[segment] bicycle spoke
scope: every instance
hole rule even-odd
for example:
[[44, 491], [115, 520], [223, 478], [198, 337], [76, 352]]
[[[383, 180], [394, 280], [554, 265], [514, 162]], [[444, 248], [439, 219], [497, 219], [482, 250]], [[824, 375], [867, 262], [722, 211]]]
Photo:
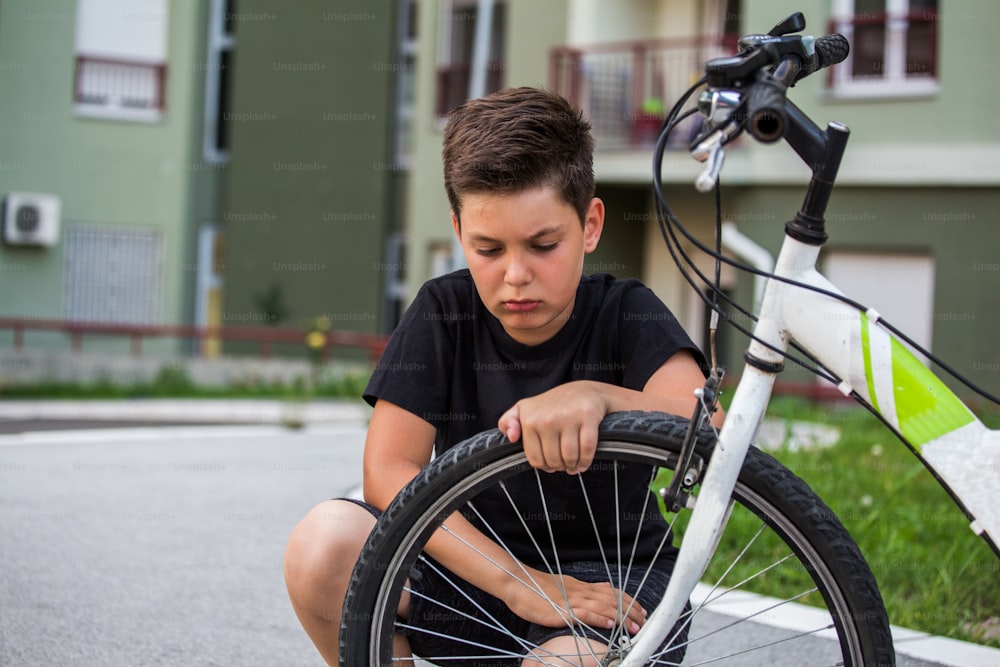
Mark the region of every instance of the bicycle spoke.
[[744, 556], [748, 553], [750, 548], [759, 538], [767, 528], [766, 524], [762, 524], [761, 526], [742, 549], [732, 562], [718, 579], [713, 587], [712, 592], [719, 588], [725, 579], [742, 560]]
[[422, 658], [436, 662], [445, 660], [478, 659], [494, 659], [498, 657], [521, 658], [521, 654], [460, 637], [410, 625], [405, 623], [398, 623], [396, 627], [413, 632], [449, 640], [449, 641], [487, 650], [494, 651], [490, 654], [475, 656], [421, 656]]
[[727, 592], [737, 588], [749, 580], [745, 580], [736, 586], [725, 589], [723, 593], [714, 598], [710, 597], [720, 588], [722, 583], [725, 579], [742, 560], [749, 550], [752, 545], [756, 543], [767, 527], [766, 524], [762, 524], [736, 557], [729, 565], [713, 586], [703, 601], [697, 607], [693, 607], [686, 615], [686, 620], [674, 634], [671, 638], [671, 642], [678, 637], [683, 630], [689, 626], [699, 612], [708, 605], [726, 594]]
[[[466, 504], [479, 520], [492, 537], [515, 561], [523, 573], [533, 586], [529, 586], [522, 580], [515, 577], [517, 581], [528, 588], [534, 593], [545, 599], [550, 605], [561, 617], [574, 638], [578, 640], [585, 640], [586, 636], [576, 629], [580, 627], [597, 634], [596, 630], [577, 617], [569, 602], [561, 577], [559, 577], [560, 588], [566, 608], [562, 608], [549, 598], [545, 596], [540, 586], [506, 544], [506, 543], [470, 500]], [[540, 546], [526, 524], [517, 504], [504, 483], [499, 485], [526, 533], [534, 546], [536, 551], [549, 573], [553, 575], [553, 569], [542, 551]]]
[[[577, 475], [581, 491], [597, 545], [608, 580], [612, 581], [611, 567], [608, 561], [606, 550], [597, 525], [586, 484], [582, 475]], [[620, 520], [617, 466], [613, 468], [614, 476], [613, 493], [615, 506], [616, 562], [618, 577], [619, 590], [623, 592], [627, 589], [627, 578], [623, 582], [622, 575], [621, 527]], [[634, 597], [627, 610], [623, 610], [620, 594], [617, 600], [617, 615], [623, 622], [616, 624], [612, 631], [609, 641], [609, 647], [616, 645], [624, 631], [624, 620], [626, 616], [631, 610], [635, 603]], [[634, 548], [629, 559], [629, 573], [634, 553]]]
[[[759, 610], [747, 616], [742, 617], [722, 627], [688, 642], [688, 644], [692, 644], [730, 628], [741, 623], [754, 621], [753, 619], [782, 606], [797, 600], [814, 591], [806, 591], [790, 598], [778, 602], [768, 607]], [[820, 630], [815, 630], [805, 634], [809, 634]]]
[[[597, 631], [577, 622], [569, 606], [568, 584], [577, 567], [562, 550], [564, 534], [580, 530], [556, 520], [563, 508], [546, 489], [550, 481], [526, 465], [522, 448], [494, 436], [482, 437], [466, 456], [441, 467], [429, 481], [442, 481], [406, 498], [413, 505], [379, 526], [380, 548], [362, 556], [367, 568], [351, 580], [363, 598], [354, 614], [373, 614], [371, 627], [347, 626], [361, 643], [345, 643], [352, 665], [389, 664], [395, 630], [411, 635], [416, 655], [439, 665], [498, 661], [567, 667], [590, 655], [597, 663], [628, 654], [632, 640], [622, 623]], [[732, 543], [732, 535], [742, 535], [741, 544], [718, 552], [706, 577], [673, 627], [664, 629], [651, 664], [672, 665], [685, 653], [690, 664], [745, 663], [757, 654], [756, 662], [778, 665], [815, 655], [817, 662], [862, 665], [892, 661], [891, 637], [874, 581], [854, 543], [817, 497], [797, 478], [761, 451], [750, 449], [734, 493], [733, 519], [727, 524], [725, 545]], [[628, 414], [615, 423], [642, 430], [642, 439], [630, 440], [626, 432], [600, 444], [597, 461], [625, 462], [625, 467], [607, 468], [605, 474], [584, 476], [569, 486], [578, 500], [572, 511], [592, 514], [577, 519], [594, 571], [578, 575], [591, 582], [608, 581], [637, 602], [639, 592], [647, 596], [659, 576], [646, 562], [654, 551], [654, 561], [669, 564], [676, 536], [690, 516], [688, 512], [672, 513], [656, 530], [668, 529], [648, 545], [631, 532], [637, 527], [646, 535], [658, 520], [650, 483], [637, 498], [635, 480], [653, 469], [675, 454], [685, 431], [668, 416], [651, 418], [671, 428], [669, 436], [649, 442], [650, 417]], [[521, 633], [519, 622], [446, 570], [435, 575], [443, 594], [438, 607], [445, 620], [418, 630], [424, 621], [415, 616], [403, 623], [395, 614], [408, 569], [430, 536], [452, 512], [462, 512], [512, 559], [485, 555], [468, 544], [468, 554], [546, 600], [545, 608], [567, 628], [560, 643], [532, 640]], [[797, 608], [805, 600], [825, 608], [822, 617], [799, 611], [783, 629], [760, 626], [764, 617], [782, 608]], [[742, 592], [776, 585], [794, 593], [759, 604]], [[429, 589], [411, 593], [432, 620], [434, 594]], [[608, 611], [626, 619], [631, 608], [621, 596]], [[508, 485], [504, 482], [521, 473], [535, 474]], [[495, 513], [499, 508], [518, 517], [501, 520]], [[626, 520], [626, 514], [643, 505], [642, 515]], [[475, 500], [485, 488], [490, 507]], [[449, 590], [464, 587], [464, 597]], [[507, 541], [497, 534], [503, 524]], [[460, 622], [448, 628], [452, 616]]]
[[[464, 641], [455, 636], [425, 630], [400, 621], [395, 626], [399, 628], [470, 644], [480, 648], [487, 648], [495, 651], [494, 655], [480, 656], [466, 656], [465, 659], [479, 659], [514, 656], [518, 657], [528, 654], [538, 658], [540, 650], [545, 658], [555, 658], [560, 657], [533, 642], [527, 642], [513, 633], [471, 597], [441, 568], [436, 566], [422, 555], [419, 559], [445, 581], [478, 611], [488, 619], [490, 623], [415, 591], [408, 587], [403, 588], [414, 595], [430, 602], [463, 618], [474, 621], [490, 629], [504, 634], [519, 643], [524, 650], [524, 654], [515, 654], [508, 650], [489, 646], [484, 644]], [[421, 656], [431, 660], [456, 660], [461, 658], [442, 656]]]
[[[428, 568], [432, 570], [445, 581], [480, 613], [488, 619], [491, 623], [445, 604], [440, 601], [420, 593], [408, 587], [403, 588], [412, 595], [429, 601], [437, 606], [454, 613], [458, 616], [471, 620], [493, 630], [507, 635], [522, 645], [525, 650], [530, 650], [537, 647], [518, 637], [507, 628], [497, 619], [478, 603], [460, 586], [441, 568], [437, 567], [422, 555], [420, 558]], [[405, 624], [399, 623], [400, 628]]]
[[[692, 664], [686, 667], [697, 667], [732, 658], [737, 656], [744, 655], [767, 648], [815, 634], [829, 628], [819, 628], [814, 630], [797, 634], [793, 636], [781, 639], [768, 643], [732, 652], [726, 655], [713, 657], [713, 658]], [[842, 665], [844, 663], [837, 663]]]
[[[548, 602], [552, 607], [556, 611], [566, 620], [567, 624], [572, 624], [572, 620], [578, 620], [565, 616], [564, 611], [560, 608], [549, 598], [545, 596], [541, 588], [531, 575], [524, 568], [516, 558], [514, 562], [518, 562], [522, 572], [534, 586], [530, 585], [514, 573], [474, 546], [459, 536], [450, 531], [443, 525], [441, 529], [453, 536], [474, 552], [522, 585]], [[504, 544], [500, 544], [508, 553], [513, 555], [510, 549]], [[495, 531], [490, 527], [490, 532], [494, 535], [496, 535]]]
[[[794, 557], [790, 552], [788, 555], [747, 577], [733, 586], [722, 589], [723, 592], [711, 599], [706, 599], [702, 606], [707, 605], [723, 597], [730, 592], [740, 590], [748, 583], [764, 575], [769, 571]], [[713, 588], [713, 592], [721, 587], [721, 578]], [[804, 595], [817, 590], [814, 588], [799, 595]]]
[[[557, 580], [567, 608], [575, 620], [577, 618], [568, 597], [565, 587], [560, 557], [554, 534], [552, 529], [551, 518], [542, 485], [539, 471], [534, 469], [535, 478], [542, 506], [542, 513], [547, 529], [553, 556], [557, 569]], [[568, 626], [575, 640], [575, 644], [578, 648], [583, 642], [590, 650], [590, 657], [598, 659], [583, 635], [578, 635], [574, 625]], [[577, 657], [582, 661], [583, 655]]]

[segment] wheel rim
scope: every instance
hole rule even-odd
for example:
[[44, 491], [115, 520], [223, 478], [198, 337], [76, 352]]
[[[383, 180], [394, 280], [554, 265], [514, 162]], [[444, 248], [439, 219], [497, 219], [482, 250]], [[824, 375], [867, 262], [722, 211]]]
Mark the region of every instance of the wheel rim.
[[[392, 637], [395, 631], [395, 611], [406, 575], [428, 536], [441, 522], [434, 518], [464, 504], [484, 487], [529, 468], [521, 451], [515, 451], [478, 467], [473, 473], [457, 481], [452, 495], [435, 499], [412, 524], [424, 528], [408, 530], [385, 567], [385, 573], [378, 592], [370, 638], [370, 655], [379, 657], [379, 665], [391, 660]], [[765, 509], [771, 518], [763, 528], [774, 532], [790, 549], [790, 557], [804, 557], [815, 566], [816, 577], [820, 580], [819, 592], [831, 607], [842, 613], [848, 613], [848, 606], [835, 583], [833, 575], [824, 565], [810, 543], [803, 538], [796, 527], [782, 517], [768, 501], [741, 483], [736, 492], [737, 499], [749, 507], [748, 511]], [[662, 462], [668, 453], [658, 447], [632, 442], [602, 441], [599, 455], [600, 459], [619, 459]], [[845, 664], [854, 664], [860, 654], [860, 642], [852, 626], [832, 617], [827, 625], [835, 630], [843, 649]], [[709, 589], [710, 604], [694, 607], [692, 619], [722, 602], [745, 585], [746, 581], [736, 581], [740, 585], [733, 589]], [[728, 656], [705, 657], [715, 664], [725, 664], [724, 657], [745, 658], [747, 650], [757, 650], [774, 644], [766, 643], [761, 646], [733, 649]], [[700, 641], [718, 634], [717, 629], [701, 638], [695, 637], [689, 640], [687, 649], [689, 657]], [[793, 639], [813, 634], [807, 631], [795, 634]], [[780, 638], [773, 643], [789, 642], [789, 638]], [[608, 658], [600, 664], [615, 664]], [[779, 603], [785, 605], [794, 600], [785, 600]], [[452, 664], [442, 660], [443, 665]]]

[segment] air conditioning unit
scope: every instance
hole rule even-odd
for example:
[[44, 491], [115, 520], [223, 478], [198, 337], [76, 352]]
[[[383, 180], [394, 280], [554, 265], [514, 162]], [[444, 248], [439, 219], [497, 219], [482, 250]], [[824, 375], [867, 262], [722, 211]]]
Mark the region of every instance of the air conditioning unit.
[[60, 233], [60, 200], [57, 196], [49, 194], [22, 192], [10, 192], [5, 198], [3, 208], [2, 234], [4, 242], [10, 245], [27, 246], [52, 246], [58, 244]]

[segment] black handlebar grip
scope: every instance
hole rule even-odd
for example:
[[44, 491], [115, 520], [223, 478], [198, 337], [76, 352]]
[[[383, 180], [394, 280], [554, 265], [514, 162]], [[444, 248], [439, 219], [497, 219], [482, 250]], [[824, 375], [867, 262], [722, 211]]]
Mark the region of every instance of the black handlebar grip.
[[765, 79], [757, 82], [750, 87], [747, 96], [747, 115], [746, 130], [756, 139], [765, 143], [772, 143], [783, 137], [787, 123], [785, 88], [779, 83]]
[[850, 47], [848, 40], [842, 35], [834, 33], [817, 38], [815, 42], [815, 49], [818, 68], [819, 69], [837, 64], [845, 60], [849, 53]]

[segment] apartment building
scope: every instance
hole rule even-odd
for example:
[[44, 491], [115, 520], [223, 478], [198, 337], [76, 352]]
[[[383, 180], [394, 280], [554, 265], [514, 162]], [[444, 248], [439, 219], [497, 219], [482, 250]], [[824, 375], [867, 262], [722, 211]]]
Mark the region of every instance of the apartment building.
[[[853, 131], [827, 219], [831, 239], [821, 256], [822, 268], [849, 294], [864, 290], [869, 304], [975, 381], [1000, 391], [1000, 351], [987, 331], [998, 322], [996, 295], [1000, 289], [1000, 228], [995, 223], [1000, 197], [1000, 128], [992, 121], [991, 82], [998, 68], [987, 33], [1000, 17], [1000, 6], [986, 0], [806, 0], [795, 7], [807, 17], [807, 34], [842, 33], [851, 41], [852, 55], [837, 68], [801, 81], [792, 91], [793, 101], [820, 124], [839, 120]], [[660, 236], [651, 200], [651, 145], [664, 110], [699, 76], [705, 59], [734, 52], [738, 34], [766, 32], [788, 14], [788, 5], [774, 0], [545, 0], [493, 0], [487, 86], [545, 85], [560, 91], [589, 115], [596, 131], [598, 193], [607, 203], [608, 217], [600, 250], [587, 258], [586, 269], [642, 278], [662, 296], [697, 340], [702, 340], [706, 315], [700, 299], [675, 270]], [[455, 73], [468, 68], [480, 3], [473, 0], [425, 0], [417, 3], [420, 11], [413, 157], [408, 202], [409, 294], [425, 279], [449, 266], [450, 232], [439, 161], [443, 115], [462, 96], [451, 89], [465, 82]], [[777, 254], [785, 222], [799, 207], [809, 171], [784, 143], [763, 146], [744, 137], [728, 151], [723, 178], [722, 216], [759, 257]], [[697, 192], [692, 184], [701, 169], [685, 149], [695, 126], [681, 127], [664, 160], [663, 181], [673, 211], [697, 236], [709, 241], [714, 225], [714, 198]], [[752, 303], [755, 283], [750, 276], [726, 269], [722, 286], [744, 304]], [[735, 370], [746, 342], [736, 331], [721, 331], [722, 359]], [[702, 269], [712, 266], [708, 258], [690, 249]], [[792, 371], [785, 376], [799, 382], [808, 378]]]
[[[0, 318], [73, 321], [96, 325], [266, 327], [308, 328], [321, 319], [334, 329], [372, 333], [392, 329], [401, 305], [398, 286], [406, 267], [399, 235], [406, 142], [400, 131], [410, 65], [404, 62], [411, 34], [396, 0], [275, 3], [263, 0], [6, 0], [0, 6], [0, 192], [7, 210], [0, 252]], [[221, 342], [156, 336], [142, 341], [143, 352], [215, 354], [224, 350]], [[32, 331], [24, 336], [0, 329], [0, 344], [67, 349], [70, 342], [64, 332]], [[90, 336], [85, 348], [128, 353], [128, 337]], [[285, 352], [303, 354], [304, 347], [296, 342]], [[258, 350], [233, 343], [225, 351]]]
[[[201, 132], [205, 109], [207, 4], [161, 0], [85, 0], [38, 3], [31, 0], [10, 0], [0, 4], [0, 188], [5, 204], [4, 234], [0, 249], [0, 317], [79, 320], [98, 323], [156, 324], [194, 321], [196, 292], [211, 289], [198, 264], [198, 221], [215, 219], [214, 199], [220, 185], [220, 171], [203, 157]], [[30, 345], [66, 347], [62, 334], [32, 333]], [[127, 347], [127, 341], [94, 340], [94, 349]], [[164, 349], [178, 349], [180, 341], [162, 341]], [[0, 332], [9, 345], [11, 331]]]

